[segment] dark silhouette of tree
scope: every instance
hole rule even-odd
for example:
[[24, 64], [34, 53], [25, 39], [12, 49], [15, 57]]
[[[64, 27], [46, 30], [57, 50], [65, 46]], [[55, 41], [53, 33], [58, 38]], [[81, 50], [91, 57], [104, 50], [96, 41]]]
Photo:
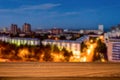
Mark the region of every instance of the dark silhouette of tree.
[[45, 52], [44, 55], [43, 60], [47, 62], [48, 62], [51, 61], [49, 62], [53, 61], [53, 59], [51, 55], [51, 51], [49, 50], [45, 50], [47, 51], [43, 51]]
[[69, 62], [71, 55], [72, 57], [72, 52], [68, 52], [64, 47], [62, 50], [64, 58], [65, 56], [65, 61], [68, 62]]
[[83, 49], [88, 47], [87, 46], [83, 41], [81, 44], [81, 52], [83, 52]]
[[53, 45], [52, 48], [52, 52], [59, 54], [60, 52], [59, 47], [58, 49], [57, 45]]
[[44, 51], [44, 55], [43, 60], [47, 62], [49, 61], [53, 61], [53, 59], [51, 55], [51, 47], [48, 43], [48, 45], [46, 45]]
[[[104, 43], [100, 40], [97, 41], [97, 46], [95, 50], [94, 59], [93, 58], [94, 61], [99, 60], [101, 60], [101, 57], [104, 57], [105, 60], [108, 60], [107, 55], [107, 47], [105, 43]], [[101, 56], [102, 55], [104, 56]]]
[[66, 37], [64, 36], [60, 36], [60, 38], [58, 39], [62, 40], [66, 40]]
[[[68, 62], [71, 56], [72, 56], [72, 52], [68, 52], [64, 47], [62, 50], [62, 51], [55, 45], [52, 46], [48, 44], [49, 45], [43, 46], [45, 45], [35, 46], [22, 45], [18, 46], [16, 45], [3, 42], [0, 42], [0, 58], [7, 59], [9, 59], [11, 61], [41, 61], [39, 62], [44, 61], [49, 62], [47, 61], [53, 62], [54, 58], [55, 57], [51, 54], [56, 54], [64, 56], [64, 58], [61, 58], [61, 62], [66, 61], [64, 62]], [[20, 53], [20, 51], [24, 50], [22, 49], [27, 50], [27, 53], [25, 50], [25, 55], [24, 53]]]

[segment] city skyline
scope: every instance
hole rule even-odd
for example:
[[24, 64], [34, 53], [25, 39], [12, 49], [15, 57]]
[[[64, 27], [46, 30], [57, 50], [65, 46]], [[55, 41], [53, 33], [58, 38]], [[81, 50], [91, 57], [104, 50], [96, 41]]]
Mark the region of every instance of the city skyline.
[[69, 2], [66, 0], [58, 0], [54, 1], [44, 0], [35, 0], [37, 1], [31, 0], [19, 0], [21, 1], [15, 0], [0, 0], [0, 15], [1, 19], [0, 24], [0, 28], [5, 27], [9, 27], [13, 22], [13, 24], [17, 24], [20, 28], [25, 22], [32, 24], [32, 28], [50, 28], [54, 27], [78, 29], [97, 29], [97, 28], [99, 24], [103, 24], [105, 27], [105, 29], [109, 29], [112, 25], [115, 25], [120, 23], [119, 17], [120, 9], [120, 4], [119, 6], [120, 1], [109, 0], [109, 3], [108, 0], [99, 0], [101, 1], [95, 0], [91, 0], [93, 1], [87, 0], [81, 0], [77, 1], [71, 0]]

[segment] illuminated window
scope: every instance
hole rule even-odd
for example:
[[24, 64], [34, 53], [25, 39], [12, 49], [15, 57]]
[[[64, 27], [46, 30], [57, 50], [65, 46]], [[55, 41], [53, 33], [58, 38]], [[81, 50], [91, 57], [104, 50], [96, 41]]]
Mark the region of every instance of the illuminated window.
[[17, 45], [20, 46], [21, 45], [20, 40], [17, 40]]
[[45, 45], [48, 43], [46, 41], [42, 43]]
[[31, 41], [31, 45], [34, 45], [34, 41], [32, 39]]
[[24, 41], [23, 40], [19, 41], [22, 43], [20, 44], [24, 44]]
[[12, 43], [14, 43], [14, 39], [12, 39]]
[[9, 39], [9, 43], [11, 43], [11, 39]]
[[24, 45], [28, 44], [27, 43], [27, 40], [24, 40]]
[[27, 42], [28, 45], [31, 45], [31, 41], [29, 39]]
[[15, 41], [15, 44], [17, 44], [17, 40], [15, 39], [14, 43]]
[[37, 41], [35, 41], [35, 45], [38, 45], [40, 43]]

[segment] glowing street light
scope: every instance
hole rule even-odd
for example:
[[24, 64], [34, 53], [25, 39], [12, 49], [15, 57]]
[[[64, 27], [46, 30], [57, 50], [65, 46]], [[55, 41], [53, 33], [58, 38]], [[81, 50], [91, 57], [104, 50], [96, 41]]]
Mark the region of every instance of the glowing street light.
[[89, 48], [87, 51], [87, 55], [90, 55], [91, 51]]
[[92, 46], [91, 44], [90, 49], [93, 49], [93, 45]]
[[90, 40], [91, 43], [93, 43], [93, 40]]

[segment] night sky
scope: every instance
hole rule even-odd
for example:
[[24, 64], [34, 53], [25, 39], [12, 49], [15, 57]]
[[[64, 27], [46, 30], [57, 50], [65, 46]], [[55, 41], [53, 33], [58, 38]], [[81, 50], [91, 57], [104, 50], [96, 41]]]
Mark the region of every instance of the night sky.
[[120, 0], [0, 0], [0, 27], [8, 27], [13, 23], [18, 24], [19, 28], [20, 27], [26, 22], [31, 24], [33, 28], [49, 28], [56, 27], [74, 29], [97, 29], [98, 25], [97, 27], [98, 24], [103, 24], [105, 27], [105, 29], [109, 29], [111, 26], [116, 25], [120, 23]]

